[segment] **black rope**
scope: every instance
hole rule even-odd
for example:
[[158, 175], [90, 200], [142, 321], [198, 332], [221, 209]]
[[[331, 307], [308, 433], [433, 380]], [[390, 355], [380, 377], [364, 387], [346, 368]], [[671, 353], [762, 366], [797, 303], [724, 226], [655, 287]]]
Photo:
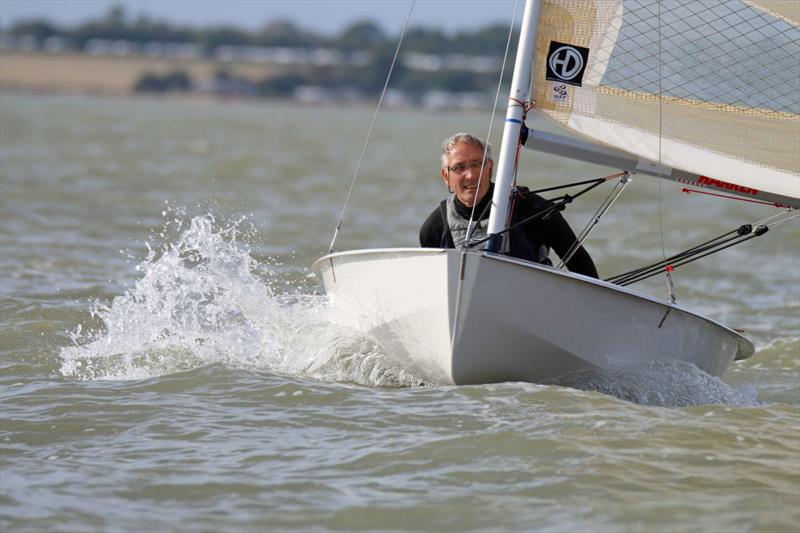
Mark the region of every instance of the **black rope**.
[[524, 198], [524, 197], [545, 192], [587, 184], [592, 184], [592, 186], [587, 188], [574, 196], [577, 197], [599, 185], [607, 181], [607, 178], [596, 178], [567, 184], [534, 190], [517, 193]]
[[629, 285], [657, 275], [666, 267], [676, 268], [731, 247], [766, 233], [769, 229], [767, 225], [758, 226], [754, 231], [750, 224], [745, 224], [736, 229], [700, 244], [658, 262], [607, 278], [606, 281], [623, 286]]
[[[475, 247], [486, 242], [491, 239], [495, 238], [540, 218], [545, 218], [551, 214], [555, 210], [563, 211], [567, 205], [577, 198], [588, 192], [601, 184], [607, 182], [606, 178], [597, 178], [588, 180], [524, 192], [516, 191], [515, 194], [524, 199], [535, 194], [587, 184], [592, 184], [573, 195], [566, 194], [546, 201], [548, 204], [545, 208], [495, 234], [489, 235], [481, 239], [468, 244], [469, 248]], [[490, 202], [484, 210], [488, 209], [491, 204]]]
[[748, 234], [752, 232], [752, 228], [749, 224], [745, 224], [736, 229], [721, 235], [703, 243], [694, 246], [682, 252], [664, 259], [658, 262], [607, 278], [606, 280], [615, 283], [625, 282], [627, 278], [632, 278], [636, 276], [653, 270], [657, 270], [671, 262], [677, 261], [695, 254], [706, 250], [719, 244], [721, 240], [732, 235], [737, 234], [733, 239], [739, 236]]

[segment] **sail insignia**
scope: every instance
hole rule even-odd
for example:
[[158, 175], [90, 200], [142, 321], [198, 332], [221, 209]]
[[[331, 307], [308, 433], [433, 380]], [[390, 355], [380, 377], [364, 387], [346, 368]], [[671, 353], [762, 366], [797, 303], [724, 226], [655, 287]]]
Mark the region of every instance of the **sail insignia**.
[[559, 42], [555, 41], [551, 41], [548, 53], [546, 80], [561, 82], [576, 86], [581, 86], [583, 77], [588, 60], [589, 49], [584, 47]]

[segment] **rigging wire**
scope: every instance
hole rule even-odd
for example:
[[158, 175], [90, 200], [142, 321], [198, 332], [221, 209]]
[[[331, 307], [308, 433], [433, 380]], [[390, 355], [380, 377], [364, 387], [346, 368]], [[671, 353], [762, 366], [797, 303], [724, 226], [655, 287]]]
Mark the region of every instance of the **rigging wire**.
[[[662, 166], [663, 113], [662, 56], [663, 49], [661, 0], [657, 1], [658, 11], [658, 91], [658, 121], [659, 125], [658, 146], [659, 179], [658, 184], [659, 226], [659, 232], [662, 256], [662, 260], [666, 263], [666, 256], [664, 236], [664, 216], [663, 195], [661, 170]], [[671, 274], [673, 269], [672, 265], [666, 264], [664, 270], [671, 302], [674, 304], [677, 300]]]
[[588, 237], [591, 232], [599, 223], [604, 215], [613, 205], [633, 178], [628, 172], [624, 172], [619, 175], [620, 179], [614, 186], [604, 201], [603, 201], [582, 231], [565, 254], [561, 261], [556, 267], [560, 269], [566, 266], [566, 265]]
[[371, 121], [367, 134], [346, 198], [344, 205], [335, 229], [328, 253], [332, 253], [339, 232], [360, 170], [373, 129], [383, 101], [402, 45], [403, 40], [409, 25], [413, 12], [416, 0], [411, 0], [409, 10], [399, 38], [398, 42], [380, 97]]
[[[480, 190], [481, 182], [483, 178], [483, 173], [487, 159], [488, 153], [488, 148], [490, 145], [490, 139], [497, 110], [502, 83], [513, 34], [514, 24], [517, 14], [519, 4], [518, 0], [515, 3], [508, 35], [500, 73], [494, 101], [488, 131], [486, 137], [486, 148], [484, 151], [478, 182], [478, 190]], [[469, 244], [474, 227], [475, 210], [478, 202], [474, 202], [472, 207], [463, 245], [465, 249], [469, 247]], [[479, 217], [483, 218], [483, 212]]]
[[[515, 192], [516, 195], [522, 198], [528, 197], [538, 193], [567, 188], [582, 185], [587, 185], [585, 188], [574, 194], [564, 194], [541, 203], [542, 208], [538, 211], [526, 218], [506, 227], [504, 230], [500, 231], [494, 235], [503, 235], [513, 230], [538, 219], [547, 217], [553, 212], [563, 210], [567, 204], [571, 203], [572, 201], [607, 181], [620, 177], [625, 174], [624, 172], [604, 177], [587, 180], [530, 191], [522, 192]], [[489, 235], [479, 240], [470, 242], [468, 246], [475, 247], [484, 243], [493, 238], [493, 235]]]
[[[455, 340], [460, 328], [460, 308], [464, 282], [467, 252], [470, 246], [471, 234], [473, 230], [473, 225], [475, 210], [478, 202], [474, 202], [472, 208], [465, 238], [463, 250], [460, 257], [460, 272], [456, 289], [455, 309], [454, 320], [451, 337], [451, 346], [455, 345]], [[489, 143], [494, 120], [496, 114], [503, 77], [506, 65], [519, 4], [519, 0], [515, 2], [504, 55], [493, 107], [490, 120], [489, 130], [486, 137], [486, 146], [484, 153], [479, 175], [478, 188], [480, 188], [480, 184], [483, 177], [483, 171], [487, 160]], [[485, 209], [489, 208], [490, 202]]]
[[680, 191], [687, 194], [694, 193], [716, 197], [725, 199], [771, 206], [779, 208], [789, 208], [790, 206], [779, 202], [771, 201], [756, 200], [741, 197], [701, 190], [691, 189], [684, 187]]
[[751, 239], [765, 234], [770, 230], [794, 219], [800, 217], [800, 212], [792, 208], [786, 210], [751, 224], [746, 224], [712, 239], [694, 246], [684, 251], [655, 263], [607, 278], [606, 281], [623, 286], [629, 285], [657, 275], [663, 269], [671, 270]]

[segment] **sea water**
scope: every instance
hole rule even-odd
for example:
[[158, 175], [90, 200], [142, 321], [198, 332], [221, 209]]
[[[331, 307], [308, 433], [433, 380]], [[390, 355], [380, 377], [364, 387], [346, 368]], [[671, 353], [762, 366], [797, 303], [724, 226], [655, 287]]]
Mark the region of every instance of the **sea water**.
[[[0, 95], [0, 400], [0, 528], [11, 531], [349, 529], [672, 531], [796, 531], [800, 524], [800, 238], [796, 223], [778, 227], [763, 237], [674, 271], [678, 302], [742, 330], [756, 345], [756, 354], [717, 379], [690, 365], [670, 361], [573, 377], [563, 386], [516, 383], [458, 387], [431, 384], [367, 337], [337, 328], [311, 263], [328, 250], [372, 113], [360, 107], [319, 109], [279, 103], [194, 102]], [[437, 171], [440, 139], [462, 129], [486, 137], [489, 113], [435, 113], [389, 110], [380, 117], [335, 247], [414, 246], [419, 225], [446, 192]], [[677, 187], [638, 176], [586, 244], [604, 277], [640, 265], [774, 213], [775, 209], [684, 194]], [[518, 180], [531, 187], [604, 175], [612, 171], [527, 153]], [[589, 220], [604, 194], [571, 205], [564, 214], [577, 231]], [[656, 278], [636, 288], [667, 299], [665, 279]]]

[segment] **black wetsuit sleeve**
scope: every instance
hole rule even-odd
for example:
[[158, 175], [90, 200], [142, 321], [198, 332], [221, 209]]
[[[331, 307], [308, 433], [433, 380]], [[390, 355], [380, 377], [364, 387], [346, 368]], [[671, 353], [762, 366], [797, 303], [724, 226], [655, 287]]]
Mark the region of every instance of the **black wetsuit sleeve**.
[[437, 207], [424, 222], [420, 230], [419, 236], [420, 242], [420, 246], [424, 248], [440, 248], [443, 239], [444, 225], [440, 211], [440, 208]]
[[[560, 212], [554, 211], [547, 219], [545, 224], [547, 236], [548, 244], [556, 253], [562, 260], [577, 238], [567, 222], [563, 217]], [[592, 277], [598, 278], [598, 273], [594, 263], [587, 251], [581, 245], [566, 264], [567, 268], [571, 271]]]

